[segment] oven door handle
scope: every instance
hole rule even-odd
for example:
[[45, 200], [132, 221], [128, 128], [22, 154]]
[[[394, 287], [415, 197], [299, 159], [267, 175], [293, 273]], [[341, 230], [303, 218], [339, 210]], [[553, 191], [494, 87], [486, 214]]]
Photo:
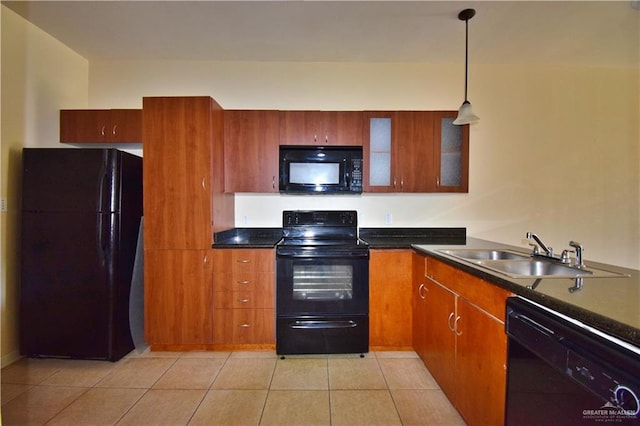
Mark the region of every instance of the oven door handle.
[[357, 327], [357, 323], [354, 321], [329, 321], [307, 320], [299, 320], [289, 324], [289, 327], [293, 329], [340, 329], [353, 328]]

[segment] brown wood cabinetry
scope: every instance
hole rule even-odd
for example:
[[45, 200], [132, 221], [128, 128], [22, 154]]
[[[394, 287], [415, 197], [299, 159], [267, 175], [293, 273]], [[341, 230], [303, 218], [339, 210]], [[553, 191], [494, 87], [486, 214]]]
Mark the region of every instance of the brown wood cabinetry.
[[225, 172], [225, 192], [231, 193], [242, 192], [254, 192], [263, 193], [278, 192], [278, 158], [280, 127], [280, 112], [273, 110], [224, 110], [224, 124]]
[[[213, 295], [211, 250], [145, 250], [145, 319], [146, 339], [153, 349], [162, 349], [166, 346], [176, 350], [189, 349], [204, 349], [209, 344], [213, 344], [213, 324], [212, 299]], [[170, 345], [184, 345], [182, 348]]]
[[[425, 321], [421, 324], [414, 324], [414, 341], [420, 345], [418, 352], [441, 388], [470, 425], [502, 425], [504, 421], [504, 407], [506, 391], [506, 335], [504, 331], [504, 310], [506, 299], [511, 293], [430, 257], [426, 257], [426, 278], [421, 292], [414, 295], [414, 306], [422, 307], [415, 311], [414, 321]], [[420, 261], [414, 258], [415, 273], [420, 275]]]
[[147, 341], [153, 349], [185, 350], [191, 348], [200, 348], [213, 343], [213, 315], [211, 255], [213, 232], [234, 227], [233, 196], [223, 194], [223, 124], [222, 109], [209, 97], [156, 97], [143, 99], [143, 133], [144, 155], [143, 184], [144, 188], [145, 304], [145, 333]]
[[362, 112], [356, 111], [280, 111], [280, 145], [351, 145], [362, 146]]
[[371, 249], [370, 254], [370, 271], [369, 288], [370, 307], [369, 319], [370, 335], [369, 342], [371, 350], [405, 350], [412, 347], [412, 275], [412, 250], [406, 249]]
[[213, 258], [214, 342], [216, 346], [230, 349], [264, 347], [275, 347], [275, 253], [273, 249], [215, 249]]
[[60, 110], [60, 143], [142, 143], [142, 109], [112, 109], [110, 110]]
[[393, 112], [368, 112], [364, 114], [364, 133], [363, 137], [364, 155], [364, 192], [407, 192], [416, 193], [439, 192], [466, 192], [468, 188], [468, 126], [454, 126], [449, 119], [456, 112], [412, 111], [397, 111]]

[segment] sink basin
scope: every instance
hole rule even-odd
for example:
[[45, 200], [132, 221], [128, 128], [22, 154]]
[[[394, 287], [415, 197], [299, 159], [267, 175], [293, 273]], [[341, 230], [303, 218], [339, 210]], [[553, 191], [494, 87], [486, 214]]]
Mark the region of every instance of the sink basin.
[[579, 269], [556, 263], [544, 260], [531, 259], [527, 260], [502, 262], [504, 261], [492, 261], [478, 262], [482, 266], [502, 272], [509, 275], [540, 277], [552, 276], [565, 277], [590, 276], [593, 275], [592, 271]]
[[521, 252], [499, 249], [439, 249], [441, 253], [470, 262], [476, 265], [513, 278], [565, 278], [594, 277], [598, 278], [611, 277], [628, 277], [628, 275], [611, 271], [590, 267], [581, 269], [543, 258], [535, 258]]
[[484, 249], [450, 249], [448, 250], [438, 250], [442, 253], [469, 260], [499, 260], [526, 259], [531, 256], [525, 254], [506, 250]]
[[581, 269], [543, 259], [533, 259], [519, 260], [497, 261], [492, 260], [476, 262], [477, 264], [484, 267], [514, 278], [527, 278], [531, 277], [540, 278], [555, 278], [602, 277], [626, 277], [627, 275], [611, 271], [589, 267], [585, 269]]

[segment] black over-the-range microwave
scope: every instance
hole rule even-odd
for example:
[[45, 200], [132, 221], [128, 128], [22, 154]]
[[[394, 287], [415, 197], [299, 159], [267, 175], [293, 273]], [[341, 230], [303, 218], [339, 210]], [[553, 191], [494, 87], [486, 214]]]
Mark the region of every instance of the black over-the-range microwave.
[[279, 189], [280, 193], [301, 194], [358, 194], [362, 192], [362, 173], [363, 151], [361, 146], [293, 146], [281, 145], [279, 152]]

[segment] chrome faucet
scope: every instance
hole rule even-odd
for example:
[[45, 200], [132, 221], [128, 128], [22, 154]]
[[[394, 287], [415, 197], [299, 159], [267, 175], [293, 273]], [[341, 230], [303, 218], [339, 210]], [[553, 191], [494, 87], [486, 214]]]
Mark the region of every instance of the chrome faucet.
[[545, 252], [545, 256], [549, 257], [553, 257], [553, 250], [551, 247], [547, 247], [540, 239], [535, 233], [527, 232], [526, 234], [526, 238], [529, 239], [534, 239], [537, 244], [538, 245], [530, 244], [534, 247], [533, 251], [533, 255], [540, 255], [538, 248], [538, 246]]
[[580, 268], [584, 268], [586, 265], [584, 264], [583, 257], [583, 246], [579, 243], [574, 241], [570, 241], [569, 245], [575, 249], [576, 257], [576, 267]]

